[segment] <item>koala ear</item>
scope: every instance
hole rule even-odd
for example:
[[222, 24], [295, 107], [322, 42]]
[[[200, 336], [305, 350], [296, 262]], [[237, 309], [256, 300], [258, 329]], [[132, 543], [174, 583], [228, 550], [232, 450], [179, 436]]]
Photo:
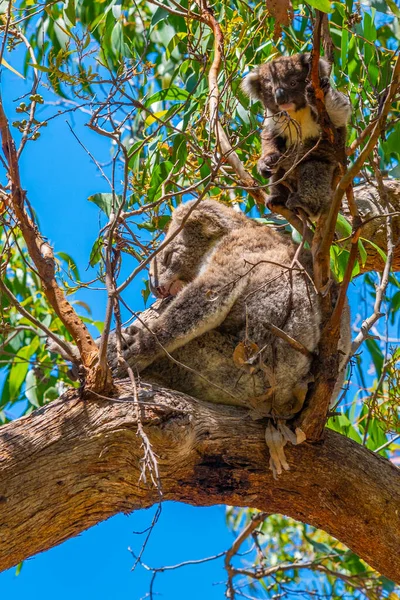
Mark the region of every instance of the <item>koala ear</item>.
[[253, 70], [249, 72], [243, 80], [241, 84], [241, 88], [245, 94], [249, 97], [253, 99], [260, 100], [261, 98], [261, 85], [259, 69], [258, 67]]
[[187, 222], [186, 230], [192, 233], [190, 235], [195, 234], [207, 238], [212, 239], [221, 237], [226, 231], [226, 229], [221, 219], [212, 205], [209, 214], [207, 210], [208, 206], [207, 201], [204, 201], [204, 206], [192, 213]]
[[320, 57], [319, 62], [319, 73], [320, 77], [329, 77], [331, 72], [332, 66], [326, 59]]
[[[325, 59], [320, 57], [319, 62], [319, 74], [320, 78], [325, 77], [329, 77], [331, 72], [331, 64]], [[303, 54], [303, 59], [310, 67], [311, 61], [311, 53], [308, 52]]]

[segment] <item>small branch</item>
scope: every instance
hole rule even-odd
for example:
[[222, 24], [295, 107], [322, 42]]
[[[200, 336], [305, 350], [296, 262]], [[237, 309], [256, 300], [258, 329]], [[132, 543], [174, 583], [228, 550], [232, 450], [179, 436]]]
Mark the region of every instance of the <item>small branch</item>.
[[241, 546], [246, 539], [252, 535], [252, 534], [258, 527], [269, 515], [269, 513], [259, 512], [251, 517], [250, 521], [246, 527], [241, 531], [235, 540], [230, 549], [226, 552], [224, 564], [228, 575], [226, 597], [232, 599], [235, 597], [235, 590], [233, 584], [233, 578], [237, 573], [231, 562], [232, 560], [238, 552]]
[[55, 263], [52, 249], [48, 243], [44, 241], [39, 232], [37, 226], [28, 215], [25, 209], [25, 194], [21, 185], [18, 161], [18, 156], [1, 100], [0, 101], [0, 131], [3, 152], [8, 165], [8, 174], [11, 185], [10, 206], [23, 236], [30, 256], [40, 276], [45, 294], [48, 302], [73, 338], [79, 350], [86, 373], [86, 386], [88, 390], [100, 391], [111, 388], [112, 384], [111, 374], [108, 369], [100, 369], [98, 362], [98, 349], [93, 339], [85, 325], [76, 313], [57, 283], [55, 273]]
[[311, 359], [313, 355], [303, 344], [289, 335], [281, 329], [270, 323], [264, 322], [262, 324], [265, 328], [270, 330], [274, 335], [288, 343], [291, 347], [305, 356]]

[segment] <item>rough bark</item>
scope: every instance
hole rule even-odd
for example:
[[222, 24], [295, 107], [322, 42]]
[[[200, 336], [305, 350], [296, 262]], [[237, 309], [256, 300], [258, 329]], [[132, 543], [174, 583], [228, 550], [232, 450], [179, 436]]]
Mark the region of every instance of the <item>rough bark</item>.
[[[347, 545], [373, 567], [391, 579], [400, 582], [400, 513], [400, 470], [389, 462], [348, 439], [328, 430], [323, 443], [286, 448], [291, 469], [275, 481], [268, 467], [269, 458], [264, 439], [265, 423], [251, 421], [244, 408], [202, 403], [182, 394], [142, 384], [139, 396], [142, 423], [158, 457], [164, 499], [181, 501], [198, 506], [225, 504], [254, 507], [273, 513], [281, 513], [323, 529]], [[152, 484], [140, 484], [141, 439], [137, 434], [136, 408], [127, 383], [120, 383], [118, 387], [119, 399], [112, 401], [104, 399], [82, 401], [74, 389], [57, 401], [0, 429], [0, 569], [5, 569], [34, 554], [49, 548], [115, 514], [149, 506], [158, 501], [158, 493]]]
[[[358, 186], [354, 189], [354, 194], [357, 206], [360, 216], [365, 223], [361, 231], [361, 237], [371, 241], [382, 250], [385, 254], [387, 250], [387, 239], [384, 199], [379, 198], [379, 193], [376, 187], [371, 183]], [[386, 179], [384, 182], [386, 191], [388, 195], [389, 211], [395, 214], [392, 219], [394, 250], [392, 266], [392, 271], [400, 271], [400, 181]], [[362, 272], [375, 271], [382, 271], [384, 267], [384, 261], [382, 257], [372, 245], [364, 240], [364, 246], [367, 253], [367, 259], [365, 265], [361, 267]], [[345, 204], [344, 213], [346, 217], [350, 218], [350, 214], [347, 206]]]

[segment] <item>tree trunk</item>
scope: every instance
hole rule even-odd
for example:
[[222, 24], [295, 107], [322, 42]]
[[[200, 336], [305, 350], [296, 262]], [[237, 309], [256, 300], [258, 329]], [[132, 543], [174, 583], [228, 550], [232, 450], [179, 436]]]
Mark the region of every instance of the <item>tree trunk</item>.
[[[385, 211], [385, 207], [387, 202], [387, 211], [392, 213], [392, 229], [394, 250], [393, 252], [392, 271], [400, 271], [400, 181], [397, 180], [385, 179], [384, 183], [386, 198], [381, 198], [377, 188], [372, 182], [354, 187], [354, 194], [358, 210], [361, 218], [365, 225], [362, 227], [361, 236], [365, 240], [371, 240], [375, 246], [373, 246], [367, 241], [363, 241], [367, 256], [365, 264], [361, 266], [361, 273], [372, 271], [383, 271], [385, 262], [382, 257], [376, 249], [377, 245], [386, 255], [387, 249], [387, 237]], [[346, 201], [343, 210], [344, 215], [350, 219], [350, 214]]]
[[148, 476], [148, 484], [139, 483], [141, 460], [143, 454], [142, 441], [137, 432], [137, 410], [158, 459], [163, 499], [180, 501], [199, 506], [222, 504], [253, 507], [273, 513], [281, 513], [323, 529], [344, 543], [373, 567], [389, 578], [400, 583], [400, 470], [388, 461], [376, 455], [349, 439], [327, 429], [324, 442], [316, 445], [287, 446], [287, 455], [291, 470], [274, 480], [268, 467], [269, 457], [264, 438], [265, 423], [252, 421], [244, 408], [206, 404], [179, 393], [143, 384], [139, 392], [139, 407], [135, 404], [130, 387], [125, 381], [117, 384], [119, 399], [82, 401], [76, 390], [70, 390], [60, 399], [22, 418], [0, 428], [0, 569], [5, 569], [32, 555], [62, 542], [112, 515], [150, 506], [159, 500], [159, 493]]

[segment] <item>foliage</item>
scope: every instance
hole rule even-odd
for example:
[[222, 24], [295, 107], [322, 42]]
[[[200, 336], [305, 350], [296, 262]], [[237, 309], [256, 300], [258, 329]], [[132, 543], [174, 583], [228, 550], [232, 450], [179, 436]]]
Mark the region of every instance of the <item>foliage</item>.
[[[56, 96], [62, 107], [61, 115], [81, 110], [88, 115], [88, 127], [110, 141], [110, 165], [98, 165], [107, 186], [88, 199], [99, 207], [103, 223], [88, 259], [101, 284], [105, 283], [107, 270], [111, 264], [120, 297], [134, 277], [143, 277], [150, 256], [169, 221], [171, 209], [185, 199], [207, 195], [240, 208], [254, 217], [265, 218], [263, 207], [257, 206], [224, 157], [217, 153], [210, 124], [208, 75], [213, 54], [214, 34], [203, 18], [198, 3], [150, 0], [86, 0], [46, 1], [38, 10], [34, 0], [22, 0], [15, 6], [4, 0], [0, 4], [2, 24], [8, 35], [2, 66], [19, 71], [33, 86], [9, 118], [17, 142], [24, 145], [46, 134], [46, 125], [58, 115], [49, 102]], [[333, 78], [338, 88], [349, 96], [354, 107], [348, 142], [350, 146], [379, 114], [387, 89], [396, 56], [400, 13], [394, 1], [372, 0], [365, 2], [294, 1], [294, 20], [274, 39], [275, 22], [262, 2], [247, 3], [240, 0], [223, 0], [212, 8], [224, 36], [223, 63], [218, 79], [220, 97], [218, 117], [240, 159], [255, 180], [259, 180], [255, 166], [260, 150], [261, 106], [248, 100], [240, 90], [241, 79], [248, 69], [283, 53], [311, 51], [314, 8], [329, 13], [330, 30], [334, 46]], [[275, 515], [262, 524], [262, 553], [269, 566], [301, 560], [324, 566], [325, 570], [311, 569], [305, 581], [298, 566], [270, 578], [250, 581], [251, 593], [264, 598], [292, 592], [300, 580], [308, 593], [337, 597], [352, 593], [373, 598], [395, 594], [391, 584], [369, 571], [367, 584], [362, 578], [366, 567], [357, 557], [326, 534]], [[381, 336], [367, 341], [367, 352], [354, 358], [353, 370], [360, 389], [350, 388], [337, 416], [332, 417], [328, 426], [389, 457], [399, 446], [387, 442], [399, 426], [398, 350]], [[18, 400], [27, 399], [27, 412], [54, 398], [68, 379], [64, 363], [51, 361], [43, 343], [45, 336], [1, 296], [1, 340], [2, 391], [0, 419], [5, 423], [8, 409]], [[6, 209], [2, 206], [2, 277], [21, 305], [53, 332], [69, 340], [61, 321], [52, 315], [20, 236]], [[392, 105], [375, 159], [366, 161], [358, 181], [368, 180], [378, 169], [397, 178], [400, 172], [399, 101]], [[350, 253], [344, 240], [351, 235], [351, 224], [341, 215], [337, 226], [342, 238], [336, 240], [331, 249], [331, 266], [339, 282], [343, 279]], [[386, 295], [386, 333], [397, 330], [400, 284], [393, 274]], [[73, 259], [60, 253], [58, 277], [66, 292], [72, 293], [82, 285]], [[368, 274], [360, 287], [368, 314], [375, 297], [376, 274]], [[249, 511], [229, 510], [228, 523], [235, 529], [251, 517]], [[358, 275], [366, 256], [366, 247], [374, 241], [364, 239], [359, 242], [359, 257], [352, 276]], [[366, 372], [366, 355], [373, 362], [375, 379]], [[365, 146], [363, 141], [350, 160], [355, 160]], [[150, 293], [146, 280], [142, 292], [145, 301]], [[127, 264], [132, 275], [123, 279]], [[290, 226], [280, 219], [279, 223], [290, 232]], [[44, 107], [39, 120], [35, 110]]]

